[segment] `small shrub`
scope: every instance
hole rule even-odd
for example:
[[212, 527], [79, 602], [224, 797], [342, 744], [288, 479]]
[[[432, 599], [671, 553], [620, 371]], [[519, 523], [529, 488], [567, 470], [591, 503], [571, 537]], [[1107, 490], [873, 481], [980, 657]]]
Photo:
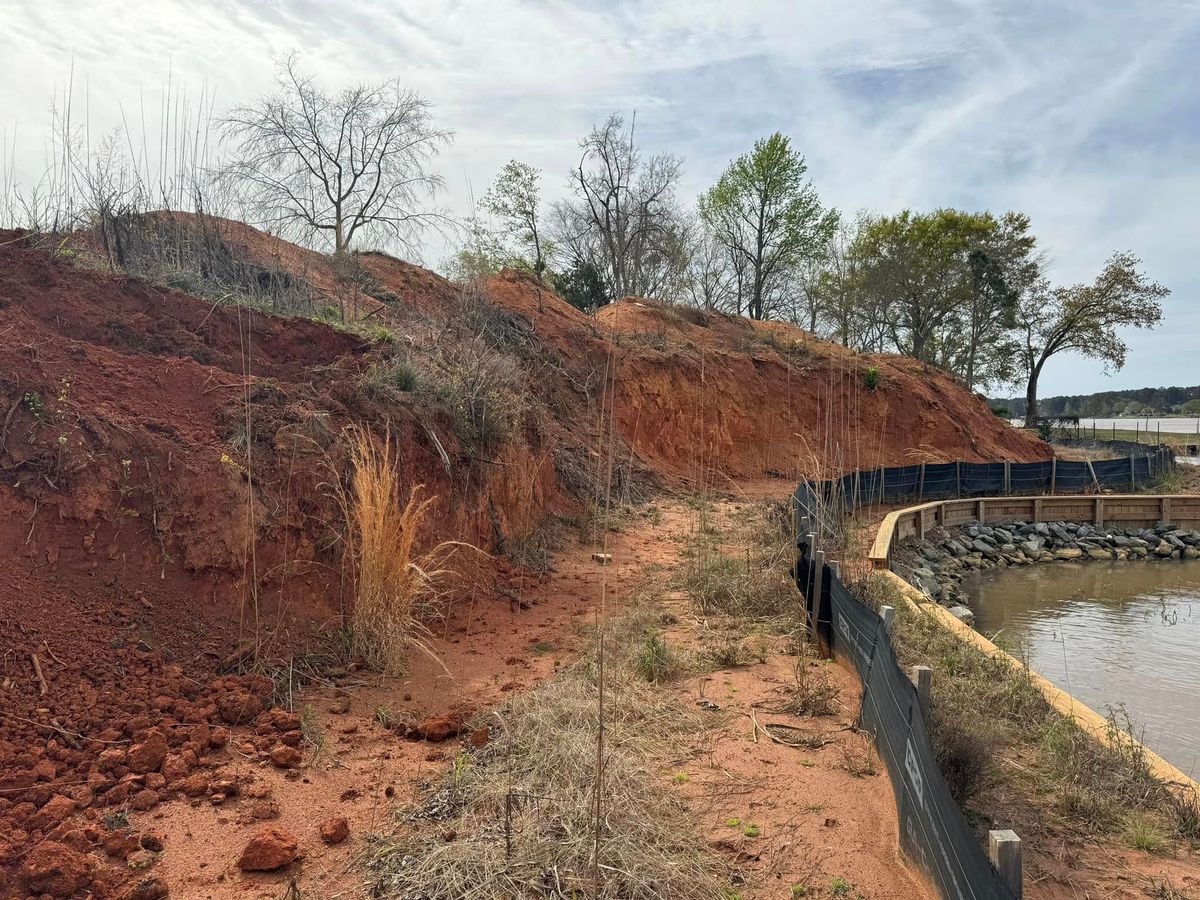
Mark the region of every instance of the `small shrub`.
[[872, 366], [865, 369], [863, 376], [863, 384], [867, 389], [872, 391], [876, 390], [880, 382], [880, 374], [877, 367]]
[[417, 390], [420, 382], [418, 371], [410, 361], [400, 356], [395, 356], [371, 366], [363, 381], [363, 385], [368, 394], [376, 400], [384, 400], [393, 399], [396, 393], [411, 393]]
[[35, 391], [31, 391], [24, 394], [22, 402], [26, 409], [32, 414], [39, 425], [44, 424], [48, 421], [49, 414], [40, 394]]
[[874, 776], [878, 770], [875, 753], [870, 741], [865, 738], [861, 741], [840, 745], [843, 761], [843, 766], [848, 773], [854, 777], [863, 777]]
[[933, 736], [935, 756], [952, 795], [960, 805], [964, 805], [978, 795], [986, 785], [991, 760], [995, 755], [1000, 742], [995, 727], [987, 722], [949, 710], [942, 710], [937, 718]]
[[646, 680], [652, 683], [661, 683], [677, 673], [679, 665], [675, 655], [663, 639], [658, 634], [651, 634], [646, 637], [641, 650], [636, 659], [635, 666], [637, 673]]
[[743, 664], [744, 658], [740, 641], [734, 637], [727, 637], [718, 644], [705, 647], [699, 654], [700, 658], [709, 668], [718, 669], [728, 669], [735, 668]]
[[557, 536], [545, 528], [538, 527], [509, 539], [504, 546], [504, 553], [507, 558], [518, 565], [536, 572], [550, 572], [553, 567], [553, 554], [558, 542]]
[[399, 722], [399, 718], [391, 708], [385, 705], [381, 704], [376, 706], [373, 716], [373, 720], [382, 727], [390, 730]]
[[748, 838], [758, 838], [761, 834], [761, 828], [755, 824], [748, 824], [743, 830], [743, 834]]
[[806, 642], [801, 644], [801, 651], [794, 668], [794, 683], [786, 688], [784, 700], [773, 709], [796, 716], [827, 716], [836, 712], [836, 702], [840, 692], [837, 687], [833, 685], [825, 668], [813, 663]]
[[1161, 831], [1143, 817], [1137, 816], [1128, 825], [1125, 832], [1125, 838], [1130, 846], [1142, 852], [1151, 853], [1159, 852], [1165, 844], [1165, 837]]

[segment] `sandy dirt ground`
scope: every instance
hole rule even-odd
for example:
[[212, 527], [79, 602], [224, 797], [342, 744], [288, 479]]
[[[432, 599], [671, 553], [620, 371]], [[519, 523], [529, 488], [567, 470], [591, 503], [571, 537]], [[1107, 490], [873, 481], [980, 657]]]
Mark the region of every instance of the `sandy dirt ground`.
[[[168, 803], [129, 818], [133, 831], [159, 836], [165, 849], [149, 873], [169, 884], [171, 895], [208, 900], [285, 897], [293, 882], [301, 897], [366, 898], [361, 856], [370, 835], [388, 829], [395, 809], [416, 799], [423, 787], [439, 779], [463, 738], [438, 743], [400, 738], [381, 722], [446, 722], [453, 731], [466, 718], [549, 676], [577, 652], [579, 624], [593, 619], [602, 601], [617, 611], [622, 596], [675, 567], [697, 513], [680, 500], [661, 502], [608, 536], [605, 548], [575, 544], [558, 555], [549, 578], [526, 587], [517, 601], [460, 608], [432, 644], [439, 661], [420, 659], [406, 678], [381, 680], [356, 673], [298, 698], [295, 707], [306, 721], [301, 766], [284, 770], [251, 753], [253, 733], [235, 729], [225, 750], [211, 760], [210, 777], [236, 781], [239, 794], [215, 805], [209, 797]], [[789, 676], [796, 659], [771, 650], [765, 662], [695, 677], [677, 686], [681, 704], [708, 697], [722, 708], [687, 751], [686, 780], [664, 772], [694, 811], [712, 845], [746, 881], [745, 898], [791, 897], [792, 885], [829, 886], [842, 877], [866, 898], [932, 897], [896, 854], [896, 820], [889, 783], [863, 738], [852, 730], [858, 698], [851, 674], [824, 662], [842, 696], [838, 714], [813, 724], [831, 743], [814, 753], [775, 743], [747, 715], [755, 709], [759, 726], [778, 719], [760, 708]], [[301, 859], [281, 871], [257, 874], [239, 872], [237, 861], [246, 843], [264, 824], [280, 827], [297, 838]], [[333, 817], [346, 817], [350, 837], [333, 847], [321, 840], [320, 825]], [[848, 757], [872, 771], [854, 776], [847, 769]], [[606, 570], [592, 556], [601, 548], [613, 557]], [[763, 497], [770, 490], [761, 484], [745, 494]], [[756, 839], [742, 833], [753, 822], [761, 831]], [[722, 511], [734, 510], [746, 501], [723, 503]], [[735, 818], [747, 825], [737, 829], [726, 824]]]

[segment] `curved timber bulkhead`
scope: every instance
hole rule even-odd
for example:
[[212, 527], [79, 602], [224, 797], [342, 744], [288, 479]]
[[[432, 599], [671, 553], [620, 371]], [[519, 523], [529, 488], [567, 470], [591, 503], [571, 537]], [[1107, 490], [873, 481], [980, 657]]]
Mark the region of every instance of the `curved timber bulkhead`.
[[[943, 500], [920, 504], [891, 512], [883, 519], [869, 554], [870, 565], [892, 581], [908, 601], [934, 617], [948, 629], [989, 656], [1001, 658], [1017, 670], [1028, 671], [1029, 677], [1052, 707], [1102, 742], [1114, 739], [1108, 720], [1003, 650], [890, 570], [891, 551], [897, 542], [911, 537], [922, 538], [928, 529], [973, 524], [1000, 524], [1020, 521], [1029, 523], [1070, 521], [1102, 526], [1108, 524], [1129, 527], [1154, 527], [1163, 523], [1186, 529], [1200, 529], [1200, 495], [1075, 495], [1069, 496], [1002, 497]], [[1200, 784], [1148, 748], [1144, 750], [1152, 773], [1167, 784], [1189, 791], [1200, 791]]]

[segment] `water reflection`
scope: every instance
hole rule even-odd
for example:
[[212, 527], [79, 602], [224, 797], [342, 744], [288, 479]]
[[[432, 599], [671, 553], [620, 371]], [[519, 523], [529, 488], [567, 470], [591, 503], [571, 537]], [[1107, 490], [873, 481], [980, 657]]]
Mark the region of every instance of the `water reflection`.
[[1136, 723], [1145, 729], [1143, 740], [1193, 778], [1200, 770], [1200, 565], [1200, 561], [1093, 563], [1080, 565], [1062, 564], [993, 570], [963, 580], [976, 616], [976, 628], [990, 636], [1000, 632], [1000, 642], [1060, 686], [1103, 715], [1108, 707], [1123, 703]]

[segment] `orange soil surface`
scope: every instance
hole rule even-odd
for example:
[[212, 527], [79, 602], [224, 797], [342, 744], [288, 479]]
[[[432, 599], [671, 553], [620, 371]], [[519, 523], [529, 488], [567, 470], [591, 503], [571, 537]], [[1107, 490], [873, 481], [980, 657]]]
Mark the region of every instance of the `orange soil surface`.
[[[272, 687], [262, 676], [240, 675], [235, 651], [253, 641], [262, 659], [281, 661], [335, 631], [344, 604], [339, 515], [329, 485], [345, 475], [347, 424], [391, 431], [401, 448], [403, 475], [438, 497], [429, 539], [456, 537], [496, 552], [552, 514], [580, 508], [579, 486], [563, 483], [563, 457], [595, 461], [605, 409], [615, 412], [614, 450], [630, 472], [670, 485], [784, 476], [788, 480], [839, 465], [875, 465], [923, 458], [1044, 459], [1047, 448], [1009, 428], [947, 378], [909, 361], [854, 357], [792, 329], [620, 302], [593, 320], [518, 273], [504, 272], [487, 285], [493, 302], [526, 325], [533, 344], [521, 361], [532, 404], [519, 435], [483, 459], [455, 439], [446, 412], [425, 408], [411, 395], [385, 402], [362, 390], [363, 373], [387, 350], [307, 319], [273, 317], [56, 261], [12, 233], [0, 233], [0, 591], [0, 639], [6, 651], [0, 682], [0, 897], [24, 883], [61, 897], [76, 880], [98, 896], [113, 896], [130, 886], [96, 850], [107, 834], [103, 815], [142, 805], [156, 816], [213, 757], [242, 752], [256, 761], [297, 739], [292, 718], [255, 720]], [[408, 336], [426, 334], [431, 313], [452, 314], [461, 291], [435, 274], [376, 253], [358, 257], [389, 298], [346, 297], [326, 258], [229, 223], [230, 250], [309, 284], [313, 291]], [[459, 601], [495, 614], [536, 580], [497, 554], [468, 574]], [[456, 677], [479, 706], [503, 652], [484, 642], [464, 658]], [[72, 847], [83, 854], [83, 872], [42, 871]], [[879, 390], [861, 390], [861, 369], [879, 367]], [[237, 728], [262, 729], [244, 750]], [[530, 622], [518, 616], [510, 626], [523, 642]]]

